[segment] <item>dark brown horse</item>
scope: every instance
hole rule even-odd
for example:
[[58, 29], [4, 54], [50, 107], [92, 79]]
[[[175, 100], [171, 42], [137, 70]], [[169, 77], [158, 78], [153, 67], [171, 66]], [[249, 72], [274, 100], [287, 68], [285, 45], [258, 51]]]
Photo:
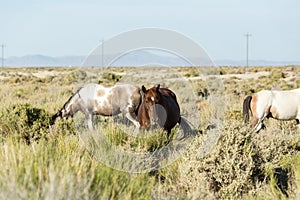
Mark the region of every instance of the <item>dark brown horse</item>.
[[146, 128], [154, 125], [158, 125], [166, 131], [167, 131], [169, 137], [171, 130], [178, 122], [183, 131], [185, 136], [191, 132], [191, 128], [188, 123], [180, 114], [180, 108], [175, 94], [169, 89], [165, 88], [161, 88], [160, 85], [151, 88], [147, 90], [143, 84], [142, 89], [143, 94], [142, 97], [142, 101], [139, 107], [138, 112], [138, 118], [141, 128]]

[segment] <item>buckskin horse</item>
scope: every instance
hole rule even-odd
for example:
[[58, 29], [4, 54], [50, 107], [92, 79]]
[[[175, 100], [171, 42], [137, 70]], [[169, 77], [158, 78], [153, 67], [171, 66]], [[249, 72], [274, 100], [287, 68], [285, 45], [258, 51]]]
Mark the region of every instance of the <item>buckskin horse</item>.
[[142, 101], [139, 107], [138, 112], [138, 118], [141, 128], [146, 128], [158, 124], [163, 130], [167, 131], [168, 136], [169, 136], [173, 127], [178, 123], [183, 130], [185, 136], [191, 133], [191, 128], [187, 121], [180, 114], [180, 108], [175, 94], [169, 89], [160, 87], [160, 84], [147, 90], [143, 84], [142, 89]]
[[136, 127], [140, 126], [136, 115], [136, 111], [139, 105], [141, 100], [141, 96], [139, 87], [128, 84], [121, 84], [115, 85], [111, 87], [105, 87], [101, 85], [97, 84], [88, 84], [78, 90], [70, 97], [59, 111], [52, 117], [53, 121], [58, 117], [61, 117], [62, 119], [66, 119], [73, 116], [76, 112], [80, 111], [84, 114], [87, 121], [88, 126], [90, 130], [94, 130], [92, 119], [93, 115], [112, 116], [116, 115], [121, 113], [129, 119]]
[[272, 118], [280, 120], [291, 120], [295, 119], [297, 122], [299, 128], [300, 126], [299, 122], [300, 118], [300, 89], [288, 90], [284, 91], [280, 90], [263, 90], [250, 96], [246, 97], [243, 103], [243, 110], [244, 122], [247, 123], [249, 122], [249, 109], [253, 116], [251, 126], [257, 133], [264, 126], [262, 121], [266, 118]]

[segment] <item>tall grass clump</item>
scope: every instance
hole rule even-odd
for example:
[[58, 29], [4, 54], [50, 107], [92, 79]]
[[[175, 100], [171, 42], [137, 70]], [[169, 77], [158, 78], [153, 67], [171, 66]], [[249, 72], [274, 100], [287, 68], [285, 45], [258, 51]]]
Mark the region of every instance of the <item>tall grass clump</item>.
[[42, 139], [38, 142], [33, 142], [29, 145], [25, 145], [20, 142], [16, 142], [13, 137], [8, 137], [6, 141], [1, 144], [0, 165], [1, 169], [0, 174], [0, 185], [1, 189], [0, 196], [1, 199], [121, 199], [149, 199], [150, 193], [154, 183], [154, 179], [145, 174], [129, 174], [125, 172], [118, 171], [95, 162], [89, 155], [77, 136], [59, 136], [55, 135], [55, 137], [51, 137], [46, 140]]
[[[287, 157], [292, 157], [297, 154], [300, 144], [300, 137], [289, 130], [280, 132], [275, 128], [271, 128], [258, 134], [250, 132], [247, 127], [236, 121], [230, 121], [230, 125], [226, 123], [216, 144], [208, 144], [206, 139], [207, 135], [199, 136], [194, 142], [184, 158], [184, 162], [179, 165], [181, 175], [179, 181], [176, 185], [180, 185], [182, 191], [187, 191], [186, 195], [192, 198], [206, 198], [237, 199], [246, 198], [250, 194], [257, 197], [261, 196], [260, 190], [262, 187], [275, 188], [276, 192], [276, 198], [289, 196], [293, 191], [291, 187], [281, 187], [284, 185], [288, 185], [292, 179], [289, 176], [286, 181], [280, 180], [283, 175], [291, 172], [286, 170], [286, 164], [282, 161]], [[202, 145], [210, 145], [213, 147], [209, 153], [204, 156], [200, 151]], [[273, 196], [269, 193], [268, 196]]]

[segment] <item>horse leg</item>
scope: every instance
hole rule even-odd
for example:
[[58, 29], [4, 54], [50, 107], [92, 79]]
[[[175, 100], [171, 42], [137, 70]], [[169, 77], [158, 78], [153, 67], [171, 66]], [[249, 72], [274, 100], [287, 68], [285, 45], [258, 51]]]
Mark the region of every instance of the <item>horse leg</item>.
[[93, 121], [93, 115], [88, 115], [86, 116], [87, 122], [87, 124], [90, 131], [93, 131], [94, 130]]
[[258, 117], [257, 115], [254, 115], [252, 120], [251, 127], [253, 131], [254, 129], [257, 134], [264, 126], [263, 123], [263, 121], [265, 117], [265, 116], [263, 113], [262, 116]]
[[269, 105], [264, 103], [263, 101], [259, 101], [257, 97], [257, 96], [254, 95], [250, 104], [252, 115], [253, 117], [251, 125], [252, 130], [254, 130], [257, 134], [264, 126], [263, 121], [266, 116], [270, 113], [270, 109], [265, 109], [269, 107]]
[[171, 131], [171, 129], [165, 130], [167, 131], [167, 135], [168, 141], [170, 139]]
[[255, 132], [258, 133], [264, 126], [263, 122], [263, 118], [259, 118], [261, 119], [258, 119], [258, 121], [254, 128]]
[[[134, 109], [128, 107], [124, 110], [124, 114], [128, 120], [129, 119], [137, 128], [140, 128], [140, 125], [138, 121], [137, 120]], [[133, 117], [134, 116], [136, 117]]]

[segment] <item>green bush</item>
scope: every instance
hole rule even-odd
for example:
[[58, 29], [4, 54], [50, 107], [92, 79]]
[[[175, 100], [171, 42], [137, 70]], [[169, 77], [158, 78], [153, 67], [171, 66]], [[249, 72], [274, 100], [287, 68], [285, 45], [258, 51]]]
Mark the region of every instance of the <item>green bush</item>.
[[34, 107], [28, 104], [16, 104], [18, 105], [13, 105], [0, 111], [0, 120], [1, 118], [0, 127], [1, 133], [4, 137], [9, 134], [16, 134], [20, 139], [24, 139], [28, 144], [33, 139], [37, 139], [44, 136], [45, 134], [49, 132], [49, 127], [51, 123], [51, 118], [50, 114], [43, 109]]
[[122, 77], [121, 75], [118, 75], [114, 73], [110, 72], [105, 72], [102, 74], [102, 78], [107, 80], [110, 81], [114, 82], [118, 82]]

